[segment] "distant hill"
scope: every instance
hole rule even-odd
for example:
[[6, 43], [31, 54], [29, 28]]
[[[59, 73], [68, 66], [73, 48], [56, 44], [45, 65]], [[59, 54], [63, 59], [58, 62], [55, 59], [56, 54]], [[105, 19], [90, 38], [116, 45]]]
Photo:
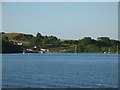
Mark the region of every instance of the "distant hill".
[[6, 33], [1, 35], [3, 35], [3, 37], [6, 36], [9, 38], [7, 39], [12, 39], [16, 37], [18, 35], [24, 35], [21, 33]]
[[1, 34], [4, 36], [2, 37], [7, 36], [9, 40], [13, 40], [22, 41], [30, 41], [34, 36], [30, 34], [17, 33], [3, 33], [5, 34]]
[[8, 37], [8, 40], [14, 42], [19, 42], [24, 44], [22, 45], [29, 45], [31, 42], [31, 40], [34, 36], [30, 34], [16, 33], [1, 33], [0, 36], [2, 35], [3, 39], [4, 37]]
[[17, 40], [26, 41], [31, 41], [31, 40], [34, 36], [30, 34], [20, 34], [16, 36], [11, 39]]

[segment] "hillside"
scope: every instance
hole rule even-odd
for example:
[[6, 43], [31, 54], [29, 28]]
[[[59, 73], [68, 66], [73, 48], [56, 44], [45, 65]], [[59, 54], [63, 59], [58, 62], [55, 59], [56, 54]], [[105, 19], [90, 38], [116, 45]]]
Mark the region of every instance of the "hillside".
[[31, 43], [27, 41], [23, 41], [11, 39], [12, 40], [8, 40], [14, 42], [19, 42], [25, 44]]
[[7, 35], [8, 39], [12, 39], [18, 35], [22, 35], [22, 33], [6, 33], [2, 34], [4, 38], [5, 35], [6, 37]]
[[[81, 39], [77, 40], [61, 40], [59, 39], [55, 36], [42, 36], [41, 33], [37, 33], [36, 36], [34, 36], [30, 34], [14, 33], [2, 33], [2, 40], [5, 41], [9, 42], [12, 41], [11, 43], [14, 45], [13, 41], [14, 43], [18, 42], [22, 43], [23, 46], [35, 46], [40, 47], [46, 49], [48, 49], [53, 52], [60, 52], [69, 53], [67, 52], [71, 53], [75, 52], [79, 53], [83, 53], [87, 52], [92, 53], [99, 53], [108, 52], [115, 53], [115, 52], [120, 50], [120, 47], [117, 46], [120, 46], [120, 41], [116, 40], [113, 40], [108, 37], [99, 37], [97, 38], [99, 39], [95, 40], [90, 37], [85, 37]], [[6, 42], [5, 43], [6, 45]]]
[[14, 40], [21, 41], [30, 41], [32, 37], [33, 39], [34, 36], [30, 34], [17, 33], [5, 33], [1, 34], [2, 36], [3, 37], [8, 37], [9, 40], [14, 41]]

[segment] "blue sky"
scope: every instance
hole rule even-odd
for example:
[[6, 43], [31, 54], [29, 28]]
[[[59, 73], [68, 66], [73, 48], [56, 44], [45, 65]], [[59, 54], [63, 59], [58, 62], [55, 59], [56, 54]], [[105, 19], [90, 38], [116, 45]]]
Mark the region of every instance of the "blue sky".
[[37, 32], [39, 32], [43, 35], [51, 35], [56, 36], [61, 39], [80, 39], [84, 37], [91, 37], [94, 39], [98, 38], [96, 37], [105, 36], [109, 37], [112, 39], [118, 39], [118, 9], [117, 2], [3, 2], [3, 31], [6, 32], [11, 32], [24, 33], [36, 35]]

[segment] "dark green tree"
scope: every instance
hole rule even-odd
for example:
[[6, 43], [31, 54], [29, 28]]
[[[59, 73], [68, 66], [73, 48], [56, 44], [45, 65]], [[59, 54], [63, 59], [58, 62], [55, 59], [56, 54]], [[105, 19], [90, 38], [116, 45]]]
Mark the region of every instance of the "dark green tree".
[[32, 43], [32, 45], [38, 46], [42, 46], [42, 44], [43, 36], [39, 33], [37, 33], [35, 38], [34, 36], [31, 41]]
[[6, 41], [8, 41], [8, 37], [6, 36], [2, 36], [2, 39]]

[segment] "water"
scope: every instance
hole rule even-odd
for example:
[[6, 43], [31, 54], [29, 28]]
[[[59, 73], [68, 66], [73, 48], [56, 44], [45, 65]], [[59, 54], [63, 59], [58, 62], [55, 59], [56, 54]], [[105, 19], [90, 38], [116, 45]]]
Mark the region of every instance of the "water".
[[24, 53], [26, 54], [3, 54], [3, 84], [3, 88], [117, 88], [118, 86], [118, 55], [114, 54], [93, 54], [81, 53], [77, 54], [73, 53], [52, 53], [40, 54], [36, 54], [28, 53], [30, 54]]

